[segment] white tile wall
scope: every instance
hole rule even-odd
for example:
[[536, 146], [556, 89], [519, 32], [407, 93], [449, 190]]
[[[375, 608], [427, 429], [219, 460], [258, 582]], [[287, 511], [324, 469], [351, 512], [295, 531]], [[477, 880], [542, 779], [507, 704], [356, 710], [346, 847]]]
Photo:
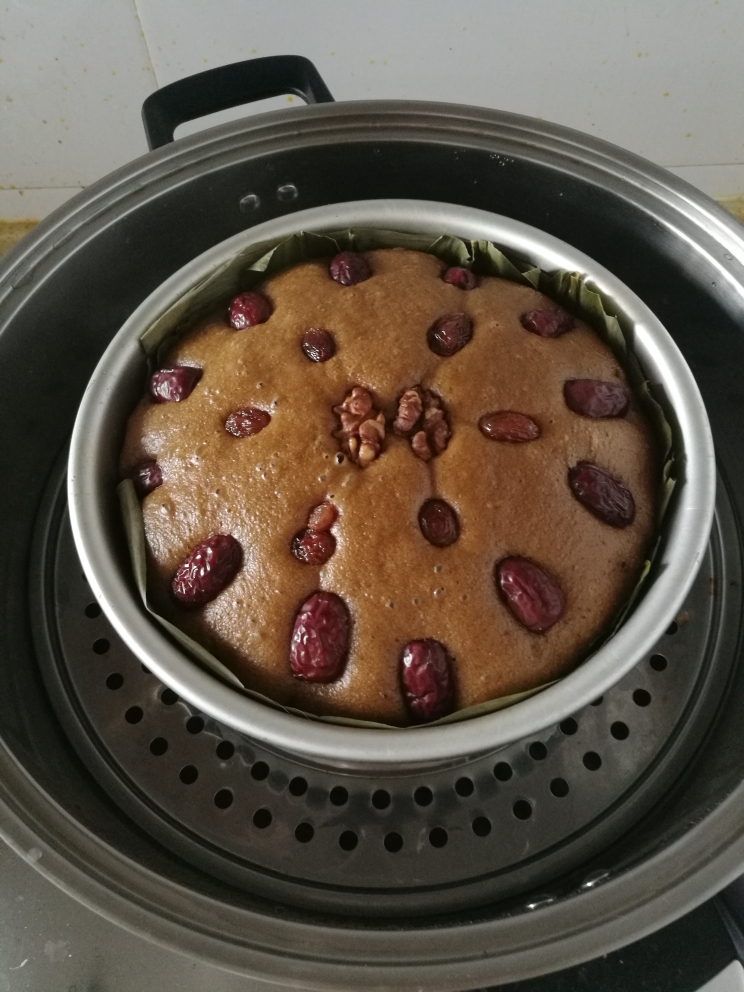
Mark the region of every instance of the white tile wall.
[[[393, 0], [249, 0], [15, 0], [6, 6], [0, 1], [0, 188], [0, 217], [41, 214], [72, 192], [147, 150], [140, 125], [141, 100], [156, 86], [198, 71], [245, 58], [282, 53], [302, 53], [314, 61], [337, 99], [400, 98], [440, 100], [502, 108], [555, 121], [605, 138], [654, 160], [718, 197], [744, 195], [744, 58], [744, 4], [739, 0], [628, 0], [623, 4], [600, 0]], [[263, 105], [220, 114], [222, 120], [267, 108]], [[179, 135], [212, 122], [183, 126]], [[287, 105], [287, 97], [269, 102], [272, 107]]]
[[139, 119], [140, 103], [157, 86], [133, 0], [0, 0], [0, 217], [41, 216], [81, 188], [148, 150]]

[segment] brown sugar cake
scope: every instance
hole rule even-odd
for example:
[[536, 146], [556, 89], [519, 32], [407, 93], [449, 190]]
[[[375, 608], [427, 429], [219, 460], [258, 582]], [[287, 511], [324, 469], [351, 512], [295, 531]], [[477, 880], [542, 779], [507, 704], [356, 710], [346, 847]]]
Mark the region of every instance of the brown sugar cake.
[[227, 664], [248, 688], [305, 711], [402, 725], [432, 720], [464, 707], [536, 687], [571, 671], [608, 625], [637, 582], [653, 530], [660, 470], [654, 433], [615, 356], [591, 328], [531, 287], [446, 266], [431, 255], [398, 248], [302, 263], [267, 280], [257, 291], [241, 294], [192, 330], [174, 347], [129, 421], [120, 467], [140, 493], [147, 544], [149, 593], [154, 607]]

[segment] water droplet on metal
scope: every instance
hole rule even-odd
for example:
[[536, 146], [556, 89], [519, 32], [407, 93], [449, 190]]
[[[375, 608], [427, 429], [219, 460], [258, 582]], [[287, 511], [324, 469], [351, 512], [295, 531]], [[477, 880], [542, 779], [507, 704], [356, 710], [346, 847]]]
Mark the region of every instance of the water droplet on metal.
[[289, 183], [278, 187], [276, 194], [277, 198], [280, 202], [291, 202], [297, 199], [299, 195], [299, 191], [295, 184]]
[[258, 209], [261, 203], [260, 198], [257, 194], [251, 193], [243, 197], [239, 202], [239, 208], [241, 212], [248, 213], [252, 212]]

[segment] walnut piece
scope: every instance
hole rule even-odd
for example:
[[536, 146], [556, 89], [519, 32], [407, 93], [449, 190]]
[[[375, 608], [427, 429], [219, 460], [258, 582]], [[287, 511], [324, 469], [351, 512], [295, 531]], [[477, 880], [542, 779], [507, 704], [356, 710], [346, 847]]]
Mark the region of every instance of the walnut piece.
[[446, 418], [441, 398], [428, 390], [424, 396], [424, 413], [423, 428], [432, 456], [436, 456], [446, 449], [451, 434], [451, 430]]
[[441, 398], [430, 390], [422, 390], [420, 386], [413, 386], [403, 393], [398, 402], [398, 412], [393, 425], [395, 433], [409, 438], [413, 452], [424, 461], [428, 461], [446, 449], [451, 433]]
[[423, 398], [421, 388], [416, 386], [405, 391], [399, 399], [397, 416], [393, 424], [393, 431], [400, 436], [406, 436], [413, 430], [422, 414], [423, 410]]
[[385, 421], [384, 414], [374, 408], [371, 393], [362, 387], [355, 386], [340, 405], [333, 408], [333, 412], [338, 416], [341, 425], [333, 432], [333, 436], [340, 440], [342, 449], [354, 463], [364, 468], [379, 455], [385, 433]]
[[425, 461], [429, 461], [432, 456], [425, 433], [423, 430], [416, 433], [411, 439], [411, 447], [415, 455]]

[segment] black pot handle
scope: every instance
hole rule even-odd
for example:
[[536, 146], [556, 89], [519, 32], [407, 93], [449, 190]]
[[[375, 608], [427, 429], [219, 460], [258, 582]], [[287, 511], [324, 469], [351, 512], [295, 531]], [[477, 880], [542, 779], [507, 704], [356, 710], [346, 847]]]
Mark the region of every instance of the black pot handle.
[[150, 149], [155, 149], [173, 141], [175, 128], [184, 122], [239, 105], [267, 98], [291, 93], [301, 97], [307, 104], [333, 102], [332, 95], [312, 62], [303, 56], [284, 55], [263, 57], [218, 67], [188, 77], [165, 86], [149, 96], [144, 102], [142, 109], [144, 127]]

